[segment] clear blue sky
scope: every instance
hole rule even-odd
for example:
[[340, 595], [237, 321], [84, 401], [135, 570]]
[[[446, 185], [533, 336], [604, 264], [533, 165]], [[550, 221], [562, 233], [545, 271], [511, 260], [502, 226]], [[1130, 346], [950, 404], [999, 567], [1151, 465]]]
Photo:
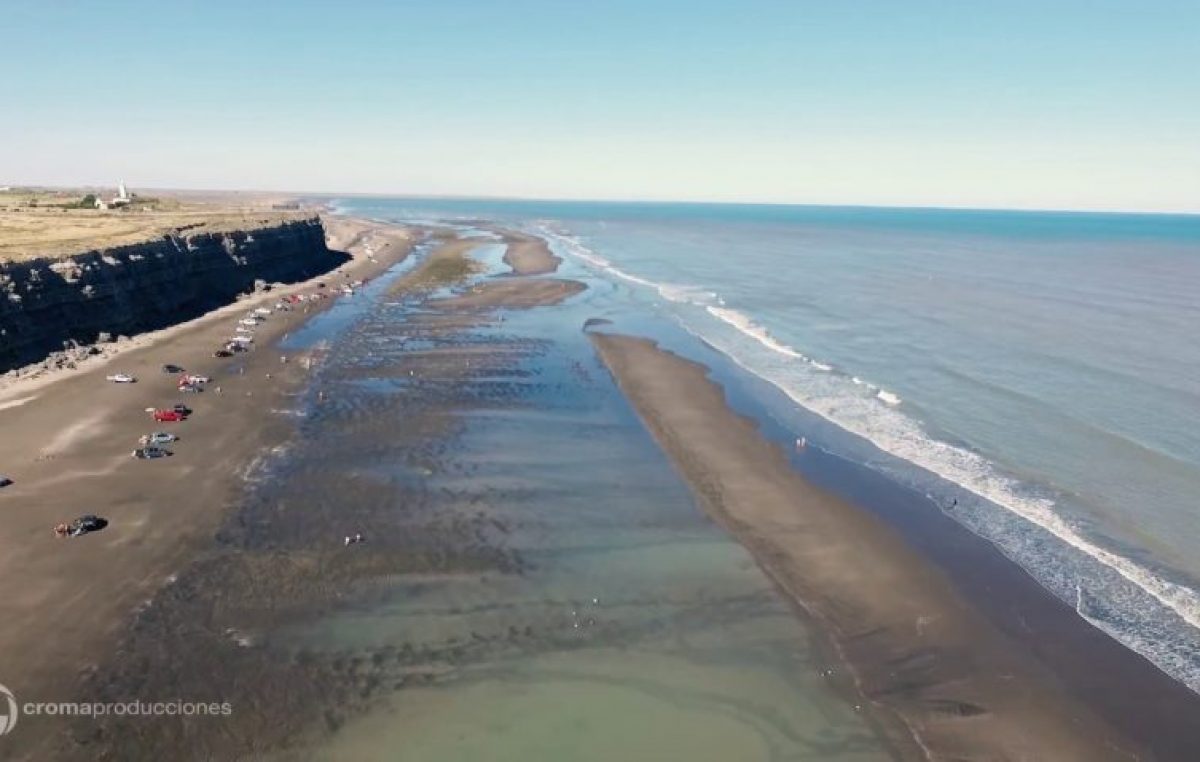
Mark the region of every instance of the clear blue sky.
[[82, 184], [126, 180], [132, 185], [429, 194], [1200, 211], [1200, 2], [1073, 0], [908, 0], [896, 2], [654, 0], [465, 2], [461, 0], [102, 2], [0, 0], [0, 47], [6, 61], [0, 81], [0, 183]]

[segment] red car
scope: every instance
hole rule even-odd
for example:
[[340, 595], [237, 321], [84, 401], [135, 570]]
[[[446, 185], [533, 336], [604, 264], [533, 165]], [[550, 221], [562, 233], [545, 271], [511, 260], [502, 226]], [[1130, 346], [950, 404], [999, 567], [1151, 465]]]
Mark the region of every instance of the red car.
[[186, 416], [182, 413], [172, 410], [164, 410], [160, 409], [153, 412], [153, 417], [156, 422], [180, 422], [184, 420]]

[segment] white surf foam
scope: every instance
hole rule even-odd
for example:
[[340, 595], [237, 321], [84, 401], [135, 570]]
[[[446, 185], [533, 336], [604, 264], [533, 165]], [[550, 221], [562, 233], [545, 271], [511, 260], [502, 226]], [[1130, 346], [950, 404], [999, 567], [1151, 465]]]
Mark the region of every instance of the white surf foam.
[[[898, 412], [889, 411], [883, 416], [877, 406], [846, 404], [847, 399], [828, 396], [812, 397], [770, 375], [765, 377], [798, 403], [846, 429], [865, 437], [886, 452], [918, 465], [1020, 515], [1095, 559], [1116, 570], [1184, 618], [1191, 626], [1200, 628], [1200, 596], [1192, 589], [1160, 578], [1135, 562], [1100, 546], [1084, 537], [1054, 510], [1054, 501], [1045, 498], [1033, 499], [1023, 495], [1014, 481], [998, 473], [991, 463], [978, 454], [929, 437], [918, 423]], [[747, 318], [740, 322], [752, 327], [742, 330], [764, 346], [787, 357], [804, 358], [803, 354], [779, 342]], [[882, 388], [874, 396], [891, 407], [900, 403], [899, 396]]]
[[710, 306], [706, 308], [709, 313], [749, 336], [771, 350], [786, 356], [807, 362], [810, 360], [801, 353], [776, 340], [767, 330], [739, 311], [723, 307], [716, 307]]
[[[926, 470], [973, 493], [1045, 531], [1136, 586], [1193, 628], [1200, 629], [1200, 595], [1190, 587], [1162, 578], [1149, 569], [1090, 540], [1055, 510], [1057, 505], [1050, 498], [1030, 496], [1018, 482], [1002, 474], [983, 456], [927, 436], [920, 424], [893, 407], [901, 401], [895, 394], [866, 384], [878, 392], [871, 398], [840, 393], [829, 384], [806, 383], [787, 371], [746, 358], [737, 348], [705, 337], [742, 367], [773, 384], [798, 404], [850, 432], [863, 437], [883, 451]], [[1195, 663], [1184, 659], [1160, 642], [1148, 649], [1148, 640], [1134, 627], [1117, 628], [1107, 624], [1102, 629], [1155, 663], [1159, 667], [1200, 693], [1200, 674]], [[1022, 543], [1011, 538], [984, 534], [1037, 576], [1039, 558], [1021, 548]], [[781, 355], [792, 358], [799, 353], [787, 346]], [[754, 333], [749, 333], [758, 343], [771, 349], [770, 344]], [[982, 526], [967, 524], [977, 532]], [[1094, 617], [1084, 616], [1090, 622], [1096, 622]]]
[[667, 300], [676, 303], [707, 304], [721, 302], [716, 292], [684, 284], [661, 283], [637, 276], [622, 269], [585, 246], [573, 237], [554, 230], [550, 225], [543, 223], [537, 226], [534, 233], [549, 238], [558, 243], [565, 250], [594, 269], [634, 284], [651, 289]]
[[894, 406], [900, 404], [901, 398], [895, 394], [884, 389], [879, 389], [876, 395], [876, 397], [885, 403]]
[[[915, 465], [978, 496], [1050, 534], [1063, 543], [1123, 578], [1191, 627], [1200, 630], [1200, 595], [1194, 589], [1161, 577], [1144, 566], [1091, 540], [1059, 513], [1053, 500], [1032, 494], [978, 454], [927, 435], [920, 423], [901, 412], [899, 395], [861, 379], [828, 372], [833, 368], [814, 360], [772, 335], [765, 327], [702, 289], [661, 284], [624, 271], [568, 235], [554, 234], [568, 252], [605, 273], [654, 290], [672, 301], [689, 301], [771, 353], [766, 355], [744, 344], [728, 341], [682, 317], [684, 327], [705, 339], [746, 370], [772, 384], [800, 406], [865, 439], [884, 452]], [[1098, 624], [1097, 618], [1080, 611], [1080, 615], [1144, 656], [1194, 690], [1200, 691], [1200, 666], [1161, 646], [1149, 648], [1145, 636], [1131, 629]], [[1037, 558], [1016, 539], [982, 533], [1038, 577]], [[967, 525], [977, 532], [984, 528], [981, 523]]]

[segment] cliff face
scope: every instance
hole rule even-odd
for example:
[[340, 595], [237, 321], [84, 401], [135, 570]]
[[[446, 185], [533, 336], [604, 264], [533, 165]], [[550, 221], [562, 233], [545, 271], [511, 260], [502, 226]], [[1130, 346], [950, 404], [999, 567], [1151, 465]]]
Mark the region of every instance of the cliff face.
[[149, 242], [84, 253], [61, 259], [43, 259], [0, 264], [0, 373], [40, 359], [72, 340], [82, 343], [94, 342], [101, 333], [130, 334], [160, 328], [191, 318], [233, 301], [239, 294], [253, 289], [256, 279], [271, 282], [295, 282], [333, 269], [349, 257], [327, 249], [322, 223], [315, 217], [244, 231], [189, 234], [182, 232]]

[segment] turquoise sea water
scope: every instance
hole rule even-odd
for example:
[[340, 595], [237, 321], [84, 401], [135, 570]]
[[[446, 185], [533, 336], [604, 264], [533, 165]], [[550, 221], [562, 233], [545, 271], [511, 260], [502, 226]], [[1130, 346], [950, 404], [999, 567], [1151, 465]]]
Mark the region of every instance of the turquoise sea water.
[[621, 297], [673, 320], [788, 396], [794, 410], [777, 409], [779, 419], [823, 448], [860, 462], [935, 496], [957, 519], [992, 542], [1087, 618], [1196, 690], [1200, 686], [1200, 343], [1200, 216], [1178, 216], [759, 206], [584, 203], [425, 199], [350, 199], [337, 202], [346, 212], [395, 220], [490, 219], [548, 236], [557, 252], [615, 284]]

